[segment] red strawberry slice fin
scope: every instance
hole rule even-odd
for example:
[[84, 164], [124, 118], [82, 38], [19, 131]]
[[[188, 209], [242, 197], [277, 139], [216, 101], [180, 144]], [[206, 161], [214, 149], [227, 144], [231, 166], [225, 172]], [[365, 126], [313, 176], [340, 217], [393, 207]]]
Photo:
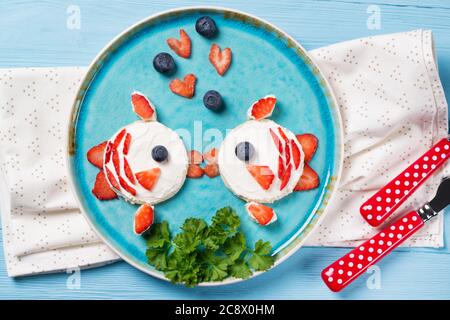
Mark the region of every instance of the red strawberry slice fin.
[[117, 198], [117, 196], [113, 189], [110, 186], [105, 175], [104, 171], [101, 171], [97, 174], [95, 182], [93, 190], [92, 188], [92, 192], [98, 200], [111, 200]]
[[228, 70], [231, 63], [232, 57], [232, 52], [230, 48], [225, 48], [227, 49], [221, 50], [220, 47], [216, 44], [212, 44], [209, 55], [209, 60], [216, 70], [219, 75], [223, 76], [227, 70]]
[[108, 180], [114, 189], [118, 191], [119, 189], [120, 191], [120, 186], [116, 179], [115, 178], [112, 172], [105, 166], [106, 176]]
[[132, 137], [130, 133], [127, 133], [125, 137], [125, 140], [123, 146], [123, 153], [124, 155], [128, 155], [129, 150], [131, 142]]
[[269, 129], [270, 133], [271, 136], [273, 141], [274, 141], [275, 145], [277, 148], [280, 155], [283, 153], [283, 146], [277, 134], [271, 129]]
[[195, 90], [196, 76], [193, 74], [189, 74], [185, 76], [183, 80], [177, 79], [172, 80], [169, 85], [170, 90], [174, 93], [183, 97], [190, 99], [194, 96], [195, 92]]
[[205, 159], [205, 161], [212, 164], [217, 162], [218, 150], [217, 148], [213, 148], [203, 154], [203, 159]]
[[90, 163], [97, 167], [101, 169], [103, 167], [103, 163], [105, 151], [106, 150], [107, 142], [105, 141], [91, 148], [87, 153], [87, 158]]
[[283, 176], [285, 171], [284, 163], [283, 159], [281, 155], [279, 155], [278, 164], [278, 178], [281, 179], [282, 179]]
[[277, 217], [275, 211], [271, 208], [262, 204], [261, 204], [254, 202], [250, 202], [246, 204], [246, 209], [251, 218], [259, 224], [264, 226], [272, 223], [276, 221]]
[[105, 164], [109, 163], [109, 162], [111, 159], [112, 147], [112, 143], [109, 141], [108, 141], [106, 146], [105, 155], [105, 161], [104, 159]]
[[318, 146], [318, 141], [317, 137], [312, 134], [306, 133], [308, 134], [302, 134], [296, 135], [297, 139], [301, 145], [304, 153], [304, 160], [305, 162], [309, 162], [312, 158], [316, 151]]
[[114, 148], [117, 149], [126, 133], [126, 129], [122, 129], [117, 135], [114, 140], [113, 145]]
[[195, 150], [191, 150], [188, 154], [189, 163], [192, 164], [201, 164], [203, 161], [203, 156], [199, 151]]
[[131, 102], [133, 110], [141, 119], [145, 121], [149, 121], [156, 120], [156, 109], [155, 107], [145, 95], [137, 91], [136, 91], [132, 93], [131, 98]]
[[272, 184], [273, 181], [275, 176], [274, 175], [271, 169], [267, 166], [251, 165], [246, 165], [247, 169], [249, 172], [258, 183], [264, 190], [268, 190]]
[[187, 177], [190, 178], [199, 178], [203, 176], [204, 172], [203, 168], [202, 168], [197, 164], [190, 164], [188, 167], [187, 173]]
[[180, 36], [180, 40], [179, 40], [175, 38], [171, 38], [167, 39], [167, 43], [170, 48], [179, 56], [185, 58], [189, 58], [191, 54], [191, 41], [187, 33], [182, 29], [181, 28], [179, 32]]
[[124, 169], [125, 175], [132, 184], [136, 184], [135, 183], [134, 175], [130, 166], [126, 158], [125, 157], [123, 158], [124, 164]]
[[301, 161], [301, 154], [300, 150], [297, 145], [297, 144], [294, 140], [290, 140], [291, 144], [292, 156], [294, 164], [295, 169], [298, 169], [299, 166]]
[[320, 182], [319, 176], [317, 174], [309, 165], [305, 163], [303, 173], [294, 189], [294, 191], [304, 191], [313, 189], [318, 187]]
[[219, 168], [217, 164], [218, 163], [210, 163], [206, 165], [204, 169], [204, 173], [209, 177], [212, 178], [217, 177], [219, 174]]
[[292, 165], [290, 163], [287, 167], [281, 180], [280, 190], [283, 190], [285, 188], [289, 181], [291, 176]]
[[161, 173], [161, 169], [159, 168], [152, 168], [152, 169], [136, 173], [136, 178], [141, 186], [150, 191], [153, 189], [159, 178]]
[[117, 175], [120, 175], [120, 161], [119, 154], [116, 148], [113, 147], [112, 152], [112, 159], [113, 165]]
[[132, 187], [119, 175], [118, 174], [119, 183], [122, 188], [126, 191], [134, 196], [136, 196], [136, 190]]
[[146, 231], [150, 228], [154, 221], [154, 207], [147, 204], [142, 204], [138, 209], [135, 214], [134, 219], [134, 232], [139, 235], [140, 235]]
[[247, 113], [249, 118], [255, 120], [259, 120], [270, 117], [272, 114], [276, 104], [276, 97], [273, 95], [269, 95], [265, 97], [260, 99], [253, 103], [251, 107], [249, 108]]

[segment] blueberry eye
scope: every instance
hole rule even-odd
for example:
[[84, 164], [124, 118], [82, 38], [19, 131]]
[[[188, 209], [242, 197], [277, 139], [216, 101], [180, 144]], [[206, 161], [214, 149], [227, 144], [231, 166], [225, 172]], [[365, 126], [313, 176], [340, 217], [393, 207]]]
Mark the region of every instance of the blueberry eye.
[[235, 149], [235, 153], [238, 159], [241, 159], [239, 160], [247, 162], [253, 157], [254, 153], [254, 149], [253, 145], [249, 142], [248, 141], [244, 141], [237, 144]]
[[166, 148], [165, 147], [161, 145], [156, 145], [152, 150], [152, 157], [155, 161], [160, 162], [167, 160], [168, 156], [168, 152]]

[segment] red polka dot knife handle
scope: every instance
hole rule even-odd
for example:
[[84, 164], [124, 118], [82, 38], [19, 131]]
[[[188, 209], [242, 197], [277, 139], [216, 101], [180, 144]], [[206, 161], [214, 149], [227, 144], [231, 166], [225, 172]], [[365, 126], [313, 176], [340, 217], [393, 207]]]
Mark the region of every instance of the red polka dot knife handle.
[[322, 271], [322, 278], [325, 283], [331, 290], [336, 292], [341, 290], [365, 271], [369, 267], [377, 262], [412, 235], [424, 225], [424, 223], [431, 219], [450, 204], [450, 177], [446, 177], [441, 182], [433, 199], [416, 211], [411, 212], [402, 217], [367, 241], [350, 252], [346, 255], [329, 266]]
[[337, 292], [341, 290], [363, 273], [372, 265], [381, 259], [404, 241], [424, 225], [424, 222], [418, 212], [413, 211], [399, 219], [393, 224], [377, 234], [323, 270], [321, 275], [324, 282], [332, 291]]
[[450, 156], [450, 141], [446, 138], [441, 140], [406, 169], [376, 193], [360, 207], [360, 212], [363, 218], [372, 226], [377, 227], [387, 219], [414, 191], [446, 161]]

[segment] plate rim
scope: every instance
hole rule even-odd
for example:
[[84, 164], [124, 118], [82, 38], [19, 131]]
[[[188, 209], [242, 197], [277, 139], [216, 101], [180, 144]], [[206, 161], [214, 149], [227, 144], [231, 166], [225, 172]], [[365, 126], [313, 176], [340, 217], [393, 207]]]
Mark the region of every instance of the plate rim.
[[[272, 267], [265, 271], [255, 272], [247, 279], [234, 278], [230, 277], [222, 281], [202, 283], [198, 284], [205, 287], [227, 285], [242, 282], [256, 277], [273, 269], [282, 263], [300, 249], [313, 230], [317, 227], [329, 210], [329, 204], [335, 195], [342, 173], [344, 146], [342, 118], [337, 100], [330, 84], [321, 69], [300, 43], [283, 30], [266, 20], [246, 12], [230, 8], [218, 6], [184, 6], [157, 12], [144, 18], [128, 27], [117, 35], [104, 46], [88, 65], [86, 73], [81, 80], [72, 103], [68, 125], [68, 134], [65, 149], [66, 166], [68, 170], [69, 184], [80, 210], [91, 228], [104, 243], [122, 259], [135, 268], [158, 279], [170, 282], [162, 273], [156, 270], [150, 270], [143, 267], [111, 244], [107, 238], [97, 228], [84, 209], [74, 176], [74, 168], [71, 162], [75, 152], [75, 147], [76, 126], [82, 101], [94, 77], [108, 55], [110, 51], [123, 44], [120, 40], [125, 41], [127, 36], [130, 32], [139, 32], [139, 27], [144, 27], [152, 21], [164, 16], [182, 14], [199, 11], [212, 11], [223, 14], [229, 14], [259, 22], [261, 26], [268, 29], [288, 41], [289, 45], [293, 46], [297, 55], [301, 55], [317, 78], [322, 89], [332, 108], [330, 108], [336, 127], [334, 132], [338, 141], [335, 145], [334, 173], [325, 187], [325, 191], [319, 205], [314, 213], [310, 215], [302, 228], [298, 230], [290, 243], [280, 249], [275, 255], [287, 250], [284, 254], [277, 259]], [[322, 207], [320, 214], [318, 208]]]

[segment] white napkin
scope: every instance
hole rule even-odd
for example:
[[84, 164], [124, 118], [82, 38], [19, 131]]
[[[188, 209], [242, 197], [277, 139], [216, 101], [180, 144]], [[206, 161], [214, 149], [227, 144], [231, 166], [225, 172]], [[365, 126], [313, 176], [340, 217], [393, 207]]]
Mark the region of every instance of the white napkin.
[[[371, 195], [402, 171], [435, 143], [448, 135], [448, 108], [439, 78], [431, 31], [415, 30], [415, 31], [371, 37], [349, 41], [314, 50], [311, 53], [330, 83], [340, 106], [343, 123], [345, 148], [343, 172], [337, 192], [328, 206], [328, 211], [320, 225], [308, 239], [307, 245], [344, 246], [355, 246], [378, 231], [370, 226], [359, 216], [359, 207]], [[427, 223], [423, 229], [407, 241], [404, 245], [439, 247], [443, 247], [443, 218], [441, 214], [437, 218]], [[431, 199], [443, 173], [441, 169], [416, 191], [400, 209], [396, 211], [392, 218], [418, 207]]]
[[[440, 138], [447, 135], [447, 107], [437, 72], [433, 48], [431, 31], [418, 31], [355, 40], [312, 51], [313, 56], [330, 82], [334, 90], [342, 111], [345, 135], [345, 163], [339, 190], [329, 206], [330, 210], [318, 229], [308, 240], [308, 245], [356, 245], [359, 240], [367, 238], [374, 232], [359, 216], [358, 207], [369, 194], [381, 186]], [[3, 239], [8, 275], [15, 276], [97, 265], [114, 261], [119, 259], [106, 245], [102, 244], [81, 215], [68, 185], [64, 157], [66, 126], [75, 91], [86, 68], [22, 68], [0, 70], [0, 165], [4, 175], [0, 178], [1, 214], [3, 230]], [[439, 218], [428, 225], [421, 234], [408, 243], [413, 246], [443, 246], [443, 221]], [[420, 205], [430, 197], [433, 186], [439, 177], [435, 175], [434, 179], [417, 191], [407, 206]]]
[[67, 138], [67, 127], [71, 106], [79, 83], [85, 72], [86, 68], [21, 68], [0, 70], [0, 162], [3, 176], [0, 180], [2, 229], [4, 249], [8, 275], [15, 276], [60, 270], [77, 267], [96, 265], [119, 259], [97, 236], [91, 229], [77, 207], [75, 199], [68, 184], [64, 152]]

